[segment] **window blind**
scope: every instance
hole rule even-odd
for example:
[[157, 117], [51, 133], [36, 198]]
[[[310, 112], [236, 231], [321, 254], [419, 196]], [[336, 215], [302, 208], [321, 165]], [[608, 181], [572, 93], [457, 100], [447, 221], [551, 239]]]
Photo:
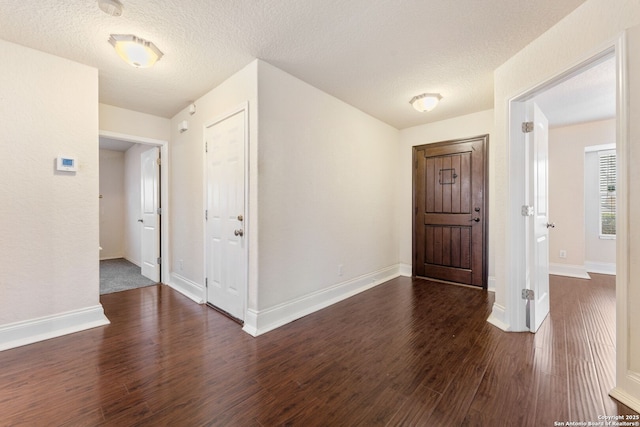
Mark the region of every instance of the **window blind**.
[[616, 232], [616, 156], [614, 150], [608, 150], [599, 152], [599, 186], [600, 208], [600, 234], [606, 236], [615, 236]]

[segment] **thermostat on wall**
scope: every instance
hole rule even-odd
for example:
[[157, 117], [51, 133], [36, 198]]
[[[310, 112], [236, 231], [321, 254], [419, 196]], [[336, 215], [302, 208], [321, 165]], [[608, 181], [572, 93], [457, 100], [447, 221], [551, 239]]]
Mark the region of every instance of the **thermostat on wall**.
[[57, 156], [57, 171], [77, 172], [77, 158], [69, 156]]

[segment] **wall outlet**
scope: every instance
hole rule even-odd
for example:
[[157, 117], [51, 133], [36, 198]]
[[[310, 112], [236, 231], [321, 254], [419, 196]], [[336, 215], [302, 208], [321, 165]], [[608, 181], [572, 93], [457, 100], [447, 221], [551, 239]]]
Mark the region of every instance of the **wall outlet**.
[[567, 251], [565, 250], [560, 250], [559, 253], [559, 257], [565, 259], [567, 258]]
[[343, 271], [344, 267], [343, 264], [339, 264], [338, 267], [337, 272], [338, 276], [342, 276], [343, 275]]

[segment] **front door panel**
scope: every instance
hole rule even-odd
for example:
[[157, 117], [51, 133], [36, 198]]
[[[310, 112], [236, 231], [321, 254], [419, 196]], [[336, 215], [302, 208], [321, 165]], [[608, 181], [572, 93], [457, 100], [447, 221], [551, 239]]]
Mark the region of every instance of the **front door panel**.
[[472, 139], [425, 145], [414, 148], [414, 275], [477, 286], [486, 286], [485, 274], [484, 243], [486, 210], [484, 196], [484, 155], [487, 136]]

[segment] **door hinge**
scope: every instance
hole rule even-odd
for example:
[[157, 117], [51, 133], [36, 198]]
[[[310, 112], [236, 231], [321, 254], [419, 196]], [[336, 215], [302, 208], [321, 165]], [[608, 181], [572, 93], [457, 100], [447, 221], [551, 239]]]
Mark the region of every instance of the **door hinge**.
[[521, 215], [526, 217], [533, 216], [534, 214], [534, 210], [533, 206], [525, 205], [523, 205], [521, 209]]
[[522, 289], [522, 299], [525, 300], [534, 300], [534, 291], [530, 289]]
[[205, 145], [205, 152], [208, 153], [208, 143], [206, 140]]
[[157, 213], [158, 215], [162, 215], [162, 208], [157, 208]]
[[208, 210], [205, 210], [205, 220], [208, 220]]
[[157, 259], [157, 264], [162, 264], [162, 259], [163, 258], [159, 257]]
[[205, 287], [208, 288], [208, 278], [205, 278]]
[[524, 133], [528, 133], [533, 132], [534, 128], [534, 126], [533, 122], [523, 122], [522, 125], [522, 132]]
[[158, 158], [157, 161], [157, 165], [160, 166], [161, 164], [161, 158]]

